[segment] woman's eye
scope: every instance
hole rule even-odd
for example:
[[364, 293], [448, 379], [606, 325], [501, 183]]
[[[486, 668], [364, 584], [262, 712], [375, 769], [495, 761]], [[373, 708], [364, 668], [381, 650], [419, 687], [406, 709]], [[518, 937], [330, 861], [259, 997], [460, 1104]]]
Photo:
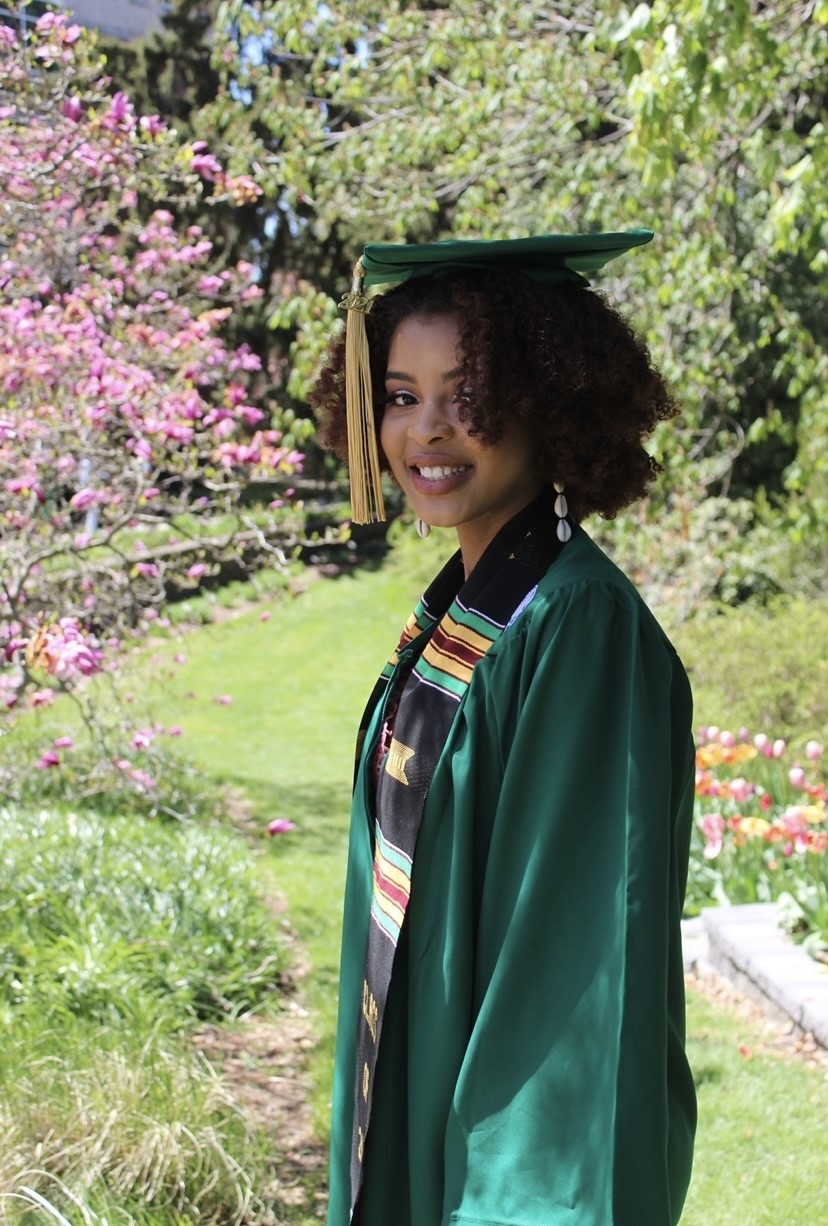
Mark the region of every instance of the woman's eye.
[[416, 398], [412, 393], [401, 389], [388, 391], [386, 392], [385, 408], [396, 407], [409, 407], [416, 403]]

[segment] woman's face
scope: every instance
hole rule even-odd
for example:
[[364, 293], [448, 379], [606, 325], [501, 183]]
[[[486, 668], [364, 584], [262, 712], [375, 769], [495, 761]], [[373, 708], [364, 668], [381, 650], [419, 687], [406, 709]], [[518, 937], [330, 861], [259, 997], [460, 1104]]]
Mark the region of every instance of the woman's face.
[[491, 446], [472, 436], [458, 414], [464, 399], [473, 399], [474, 390], [458, 387], [460, 360], [458, 323], [452, 315], [429, 317], [409, 316], [395, 330], [389, 350], [384, 415], [381, 428], [381, 444], [392, 471], [418, 517], [435, 526], [456, 528], [467, 575], [499, 529], [539, 493], [543, 483], [533, 468], [533, 442], [527, 430], [516, 427], [507, 431], [499, 442]]

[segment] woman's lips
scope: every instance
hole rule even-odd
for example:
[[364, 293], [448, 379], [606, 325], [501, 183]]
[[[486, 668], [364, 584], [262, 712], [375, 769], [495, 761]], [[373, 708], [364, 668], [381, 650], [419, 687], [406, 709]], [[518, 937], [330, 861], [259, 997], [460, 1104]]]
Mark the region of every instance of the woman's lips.
[[431, 494], [442, 494], [450, 492], [462, 485], [472, 470], [472, 465], [421, 464], [408, 466], [412, 484], [415, 490], [422, 493]]

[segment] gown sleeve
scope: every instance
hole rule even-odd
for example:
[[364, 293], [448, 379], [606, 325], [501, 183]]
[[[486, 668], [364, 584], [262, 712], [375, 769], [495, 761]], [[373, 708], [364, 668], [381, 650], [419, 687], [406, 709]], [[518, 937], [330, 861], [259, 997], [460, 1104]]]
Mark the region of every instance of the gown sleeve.
[[516, 623], [496, 653], [479, 664], [452, 767], [455, 804], [473, 794], [478, 845], [470, 1034], [455, 1086], [446, 1128], [443, 1226], [675, 1226], [689, 1182], [696, 1100], [684, 1053], [684, 1004], [680, 928], [692, 808], [693, 760], [690, 688], [675, 653], [639, 599], [621, 587], [589, 582], [578, 584]]

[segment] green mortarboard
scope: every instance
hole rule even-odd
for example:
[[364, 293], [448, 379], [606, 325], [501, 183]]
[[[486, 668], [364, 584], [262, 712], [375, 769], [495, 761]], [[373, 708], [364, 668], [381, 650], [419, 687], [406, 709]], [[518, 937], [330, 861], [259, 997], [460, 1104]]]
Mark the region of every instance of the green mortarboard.
[[349, 465], [353, 522], [366, 523], [385, 519], [376, 431], [374, 426], [369, 354], [364, 319], [371, 308], [371, 299], [364, 294], [364, 286], [397, 283], [418, 276], [433, 276], [455, 270], [522, 272], [544, 285], [569, 281], [589, 286], [586, 274], [598, 271], [612, 259], [652, 240], [654, 233], [646, 228], [623, 232], [574, 235], [545, 235], [519, 239], [493, 240], [453, 240], [424, 244], [368, 244], [354, 269], [351, 290], [339, 303], [347, 311], [345, 367]]
[[401, 282], [413, 276], [433, 275], [456, 270], [474, 270], [523, 272], [544, 285], [569, 280], [588, 284], [583, 274], [596, 272], [612, 259], [652, 240], [653, 232], [645, 228], [627, 232], [574, 235], [547, 235], [518, 239], [486, 241], [480, 240], [453, 240], [424, 244], [368, 244], [361, 259], [365, 286]]

